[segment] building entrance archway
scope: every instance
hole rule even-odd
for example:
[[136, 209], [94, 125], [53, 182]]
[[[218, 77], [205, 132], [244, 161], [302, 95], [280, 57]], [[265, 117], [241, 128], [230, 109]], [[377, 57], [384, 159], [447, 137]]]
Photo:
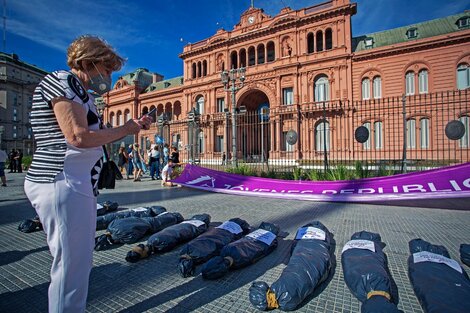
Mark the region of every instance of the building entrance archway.
[[238, 107], [244, 106], [246, 109], [246, 114], [239, 116], [239, 123], [238, 123], [240, 138], [240, 151], [245, 162], [256, 163], [267, 162], [269, 158], [269, 152], [271, 148], [271, 138], [272, 134], [269, 119], [269, 110], [270, 104], [269, 97], [262, 91], [257, 89], [253, 89], [243, 93], [238, 101]]

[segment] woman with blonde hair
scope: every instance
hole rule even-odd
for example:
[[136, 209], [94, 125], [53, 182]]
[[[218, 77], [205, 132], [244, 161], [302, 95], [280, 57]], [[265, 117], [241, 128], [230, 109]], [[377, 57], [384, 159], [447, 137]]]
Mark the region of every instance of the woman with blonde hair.
[[55, 71], [45, 76], [35, 89], [31, 117], [31, 123], [37, 147], [25, 180], [25, 192], [41, 221], [47, 236], [47, 242], [53, 258], [51, 270], [51, 282], [49, 288], [49, 312], [85, 312], [90, 270], [91, 272], [96, 223], [97, 195], [97, 183], [103, 162], [102, 158], [103, 154], [102, 146], [129, 135], [137, 134], [142, 128], [148, 128], [153, 120], [148, 116], [127, 121], [124, 125], [104, 130], [93, 97], [86, 91], [91, 90], [103, 96], [111, 87], [111, 73], [120, 69], [125, 61], [108, 43], [98, 37], [86, 35], [78, 37], [67, 49], [67, 60], [70, 70]]

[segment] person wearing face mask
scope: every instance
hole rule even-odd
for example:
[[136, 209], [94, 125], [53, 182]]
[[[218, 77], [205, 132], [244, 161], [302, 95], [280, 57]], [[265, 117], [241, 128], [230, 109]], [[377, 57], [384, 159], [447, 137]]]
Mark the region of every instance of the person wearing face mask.
[[91, 90], [101, 95], [111, 90], [111, 73], [120, 69], [125, 61], [110, 45], [100, 38], [94, 36], [86, 35], [79, 37], [69, 45], [67, 52], [67, 60], [70, 70], [61, 70], [50, 73], [39, 83], [34, 92], [31, 116], [31, 124], [37, 146], [25, 180], [25, 193], [38, 214], [47, 236], [47, 242], [53, 258], [51, 272], [51, 281], [48, 294], [49, 300], [49, 312], [84, 312], [88, 289], [89, 276], [92, 266], [92, 257], [96, 224], [97, 192], [97, 182], [102, 165], [103, 145], [115, 141], [128, 135], [137, 134], [142, 128], [149, 128], [152, 118], [146, 115], [139, 119], [131, 119], [123, 125], [107, 129], [103, 128], [92, 95], [86, 91]]

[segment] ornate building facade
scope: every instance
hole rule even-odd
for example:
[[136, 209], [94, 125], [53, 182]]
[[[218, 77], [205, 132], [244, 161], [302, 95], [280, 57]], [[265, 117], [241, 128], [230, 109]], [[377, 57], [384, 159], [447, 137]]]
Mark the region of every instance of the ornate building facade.
[[31, 154], [34, 150], [34, 140], [29, 120], [29, 115], [32, 105], [32, 101], [34, 89], [38, 82], [48, 73], [40, 68], [22, 61], [16, 54], [8, 54], [0, 52], [0, 148], [9, 151], [12, 149], [21, 149], [25, 155]]
[[[268, 16], [260, 9], [251, 7], [242, 14], [239, 23], [230, 31], [220, 29], [212, 37], [185, 46], [180, 56], [184, 62], [183, 76], [167, 80], [144, 69], [123, 76], [103, 99], [107, 104], [104, 112], [105, 120], [113, 125], [120, 125], [129, 119], [156, 108], [161, 123], [127, 141], [138, 140], [144, 147], [153, 143], [157, 134], [180, 148], [184, 159], [191, 159], [195, 149], [198, 158], [208, 163], [219, 161], [224, 152], [229, 160], [236, 149], [238, 159], [271, 161], [289, 159], [297, 163], [302, 160], [320, 161], [327, 156], [331, 159], [360, 159], [375, 151], [374, 159], [393, 159], [400, 158], [390, 152], [401, 147], [406, 136], [411, 158], [415, 149], [432, 155], [434, 151], [445, 154], [445, 149], [438, 149], [442, 135], [440, 127], [450, 120], [458, 120], [466, 127], [464, 136], [458, 140], [443, 144], [448, 149], [460, 149], [461, 160], [468, 160], [470, 108], [466, 91], [470, 86], [470, 13], [463, 13], [417, 24], [352, 38], [351, 20], [358, 6], [348, 0], [334, 0], [300, 10], [282, 9], [275, 17]], [[236, 93], [236, 100], [234, 104], [221, 79], [221, 73], [226, 70], [245, 68], [243, 85]], [[363, 125], [370, 133], [369, 140], [360, 143], [354, 140], [354, 130]], [[450, 107], [442, 92], [454, 92], [458, 92], [459, 107]], [[193, 118], [187, 119], [191, 111], [197, 113], [197, 132], [193, 131]], [[412, 108], [402, 120], [402, 100]], [[236, 147], [232, 149], [233, 134], [231, 128], [236, 123]], [[290, 145], [288, 137], [295, 134], [295, 143]], [[402, 121], [406, 126], [406, 130], [396, 130]], [[269, 117], [262, 115], [261, 108], [267, 108]], [[439, 112], [448, 112], [445, 120]], [[415, 159], [425, 159], [420, 153]], [[434, 103], [435, 110], [428, 109]], [[429, 107], [419, 109], [420, 105]]]

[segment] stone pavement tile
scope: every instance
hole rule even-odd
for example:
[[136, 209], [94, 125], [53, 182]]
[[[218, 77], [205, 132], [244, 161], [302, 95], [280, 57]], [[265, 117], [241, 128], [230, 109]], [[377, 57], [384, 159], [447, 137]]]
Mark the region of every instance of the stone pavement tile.
[[[112, 200], [127, 208], [156, 204], [163, 205], [168, 211], [179, 212], [187, 218], [200, 213], [210, 213], [213, 222], [221, 222], [233, 217], [239, 217], [248, 221], [253, 228], [263, 221], [276, 222], [288, 236], [280, 238], [278, 248], [271, 254], [245, 269], [231, 271], [223, 278], [213, 281], [204, 281], [200, 275], [200, 265], [196, 270], [197, 277], [181, 278], [177, 272], [177, 262], [181, 246], [167, 253], [151, 257], [134, 264], [127, 263], [124, 258], [131, 245], [118, 245], [109, 250], [94, 252], [94, 267], [91, 273], [87, 312], [257, 312], [248, 300], [248, 289], [253, 281], [262, 280], [270, 284], [277, 280], [288, 261], [290, 246], [297, 228], [318, 218], [334, 234], [336, 266], [324, 290], [301, 306], [296, 312], [360, 312], [360, 304], [349, 291], [344, 281], [340, 254], [343, 246], [354, 232], [364, 230], [380, 233], [386, 245], [384, 251], [388, 257], [390, 271], [396, 283], [400, 297], [399, 308], [407, 312], [423, 312], [414, 294], [407, 275], [408, 241], [418, 237], [447, 247], [452, 257], [459, 262], [458, 250], [460, 243], [470, 242], [470, 212], [393, 206], [334, 203], [323, 203], [237, 196], [211, 193], [184, 188], [162, 188], [158, 182], [145, 178], [141, 183], [130, 180], [119, 181], [115, 190], [103, 190], [98, 201]], [[21, 191], [22, 177], [18, 174], [11, 184], [15, 186], [0, 198], [0, 312], [45, 312], [47, 308], [47, 291], [51, 259], [43, 232], [24, 234], [17, 230], [18, 222], [35, 214], [29, 203]]]

